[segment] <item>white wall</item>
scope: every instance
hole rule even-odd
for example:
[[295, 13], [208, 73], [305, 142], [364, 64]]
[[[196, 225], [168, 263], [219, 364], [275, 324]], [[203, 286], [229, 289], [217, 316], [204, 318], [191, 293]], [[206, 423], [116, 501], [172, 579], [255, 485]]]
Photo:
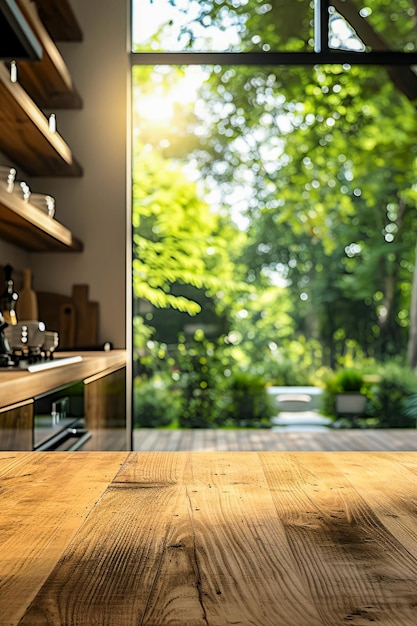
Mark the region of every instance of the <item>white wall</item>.
[[117, 349], [126, 347], [126, 283], [127, 207], [126, 179], [127, 147], [126, 118], [129, 71], [129, 60], [126, 41], [128, 4], [125, 0], [70, 0], [83, 32], [84, 42], [59, 44], [76, 86], [83, 100], [83, 108], [79, 110], [56, 110], [57, 130], [69, 145], [75, 157], [85, 170], [82, 178], [24, 178], [30, 183], [32, 190], [53, 195], [56, 199], [56, 218], [84, 242], [84, 253], [27, 253], [0, 241], [0, 266], [10, 261], [18, 270], [28, 265], [33, 271], [35, 290], [48, 291], [69, 295], [73, 284], [89, 284], [91, 300], [100, 302], [100, 341], [112, 341]]

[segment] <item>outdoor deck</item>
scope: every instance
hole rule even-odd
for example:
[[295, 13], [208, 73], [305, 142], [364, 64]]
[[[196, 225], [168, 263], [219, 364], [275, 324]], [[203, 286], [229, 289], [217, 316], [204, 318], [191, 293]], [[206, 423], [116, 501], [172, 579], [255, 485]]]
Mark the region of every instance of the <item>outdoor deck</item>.
[[354, 429], [333, 430], [325, 428], [316, 431], [302, 430], [251, 430], [218, 430], [214, 429], [176, 430], [142, 429], [134, 429], [133, 436], [135, 451], [295, 451], [417, 451], [417, 429], [366, 430]]

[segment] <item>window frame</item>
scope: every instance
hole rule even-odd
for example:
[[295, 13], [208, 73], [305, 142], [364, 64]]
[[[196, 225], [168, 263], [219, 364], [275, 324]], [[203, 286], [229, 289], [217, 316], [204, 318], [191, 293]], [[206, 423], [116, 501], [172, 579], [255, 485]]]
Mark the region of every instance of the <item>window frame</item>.
[[329, 48], [329, 9], [332, 0], [314, 0], [314, 50], [310, 52], [303, 51], [299, 52], [203, 52], [196, 51], [184, 52], [131, 52], [131, 65], [211, 65], [215, 64], [224, 65], [286, 65], [326, 65], [330, 64], [347, 65], [406, 66], [417, 65], [417, 52], [403, 52], [387, 50], [379, 51], [355, 51], [337, 50]]

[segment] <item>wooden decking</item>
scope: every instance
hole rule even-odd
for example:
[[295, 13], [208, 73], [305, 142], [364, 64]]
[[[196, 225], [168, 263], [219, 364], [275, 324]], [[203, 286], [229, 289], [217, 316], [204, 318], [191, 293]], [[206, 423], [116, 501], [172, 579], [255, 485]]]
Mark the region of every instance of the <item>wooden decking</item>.
[[395, 429], [387, 430], [379, 429], [375, 430], [345, 429], [336, 430], [326, 429], [315, 431], [302, 430], [285, 432], [285, 429], [279, 430], [207, 430], [203, 429], [185, 430], [169, 430], [147, 429], [134, 429], [133, 435], [134, 451], [280, 451], [417, 451], [417, 430]]

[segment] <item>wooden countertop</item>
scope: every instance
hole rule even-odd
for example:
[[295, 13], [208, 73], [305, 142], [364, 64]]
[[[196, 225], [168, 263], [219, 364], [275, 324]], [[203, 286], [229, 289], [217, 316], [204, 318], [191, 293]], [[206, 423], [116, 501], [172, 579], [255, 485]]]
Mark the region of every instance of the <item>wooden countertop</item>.
[[79, 354], [83, 357], [81, 362], [39, 372], [15, 371], [9, 371], [0, 368], [0, 408], [8, 406], [47, 392], [60, 386], [95, 375], [101, 372], [110, 371], [123, 367], [126, 363], [126, 350], [111, 350], [106, 351], [82, 352], [78, 353], [72, 352], [59, 352], [56, 356], [73, 356]]
[[265, 452], [207, 453], [129, 452], [0, 453], [0, 625], [26, 625], [193, 626], [330, 626], [355, 625], [414, 626], [417, 622], [417, 455], [413, 453], [287, 453]]

